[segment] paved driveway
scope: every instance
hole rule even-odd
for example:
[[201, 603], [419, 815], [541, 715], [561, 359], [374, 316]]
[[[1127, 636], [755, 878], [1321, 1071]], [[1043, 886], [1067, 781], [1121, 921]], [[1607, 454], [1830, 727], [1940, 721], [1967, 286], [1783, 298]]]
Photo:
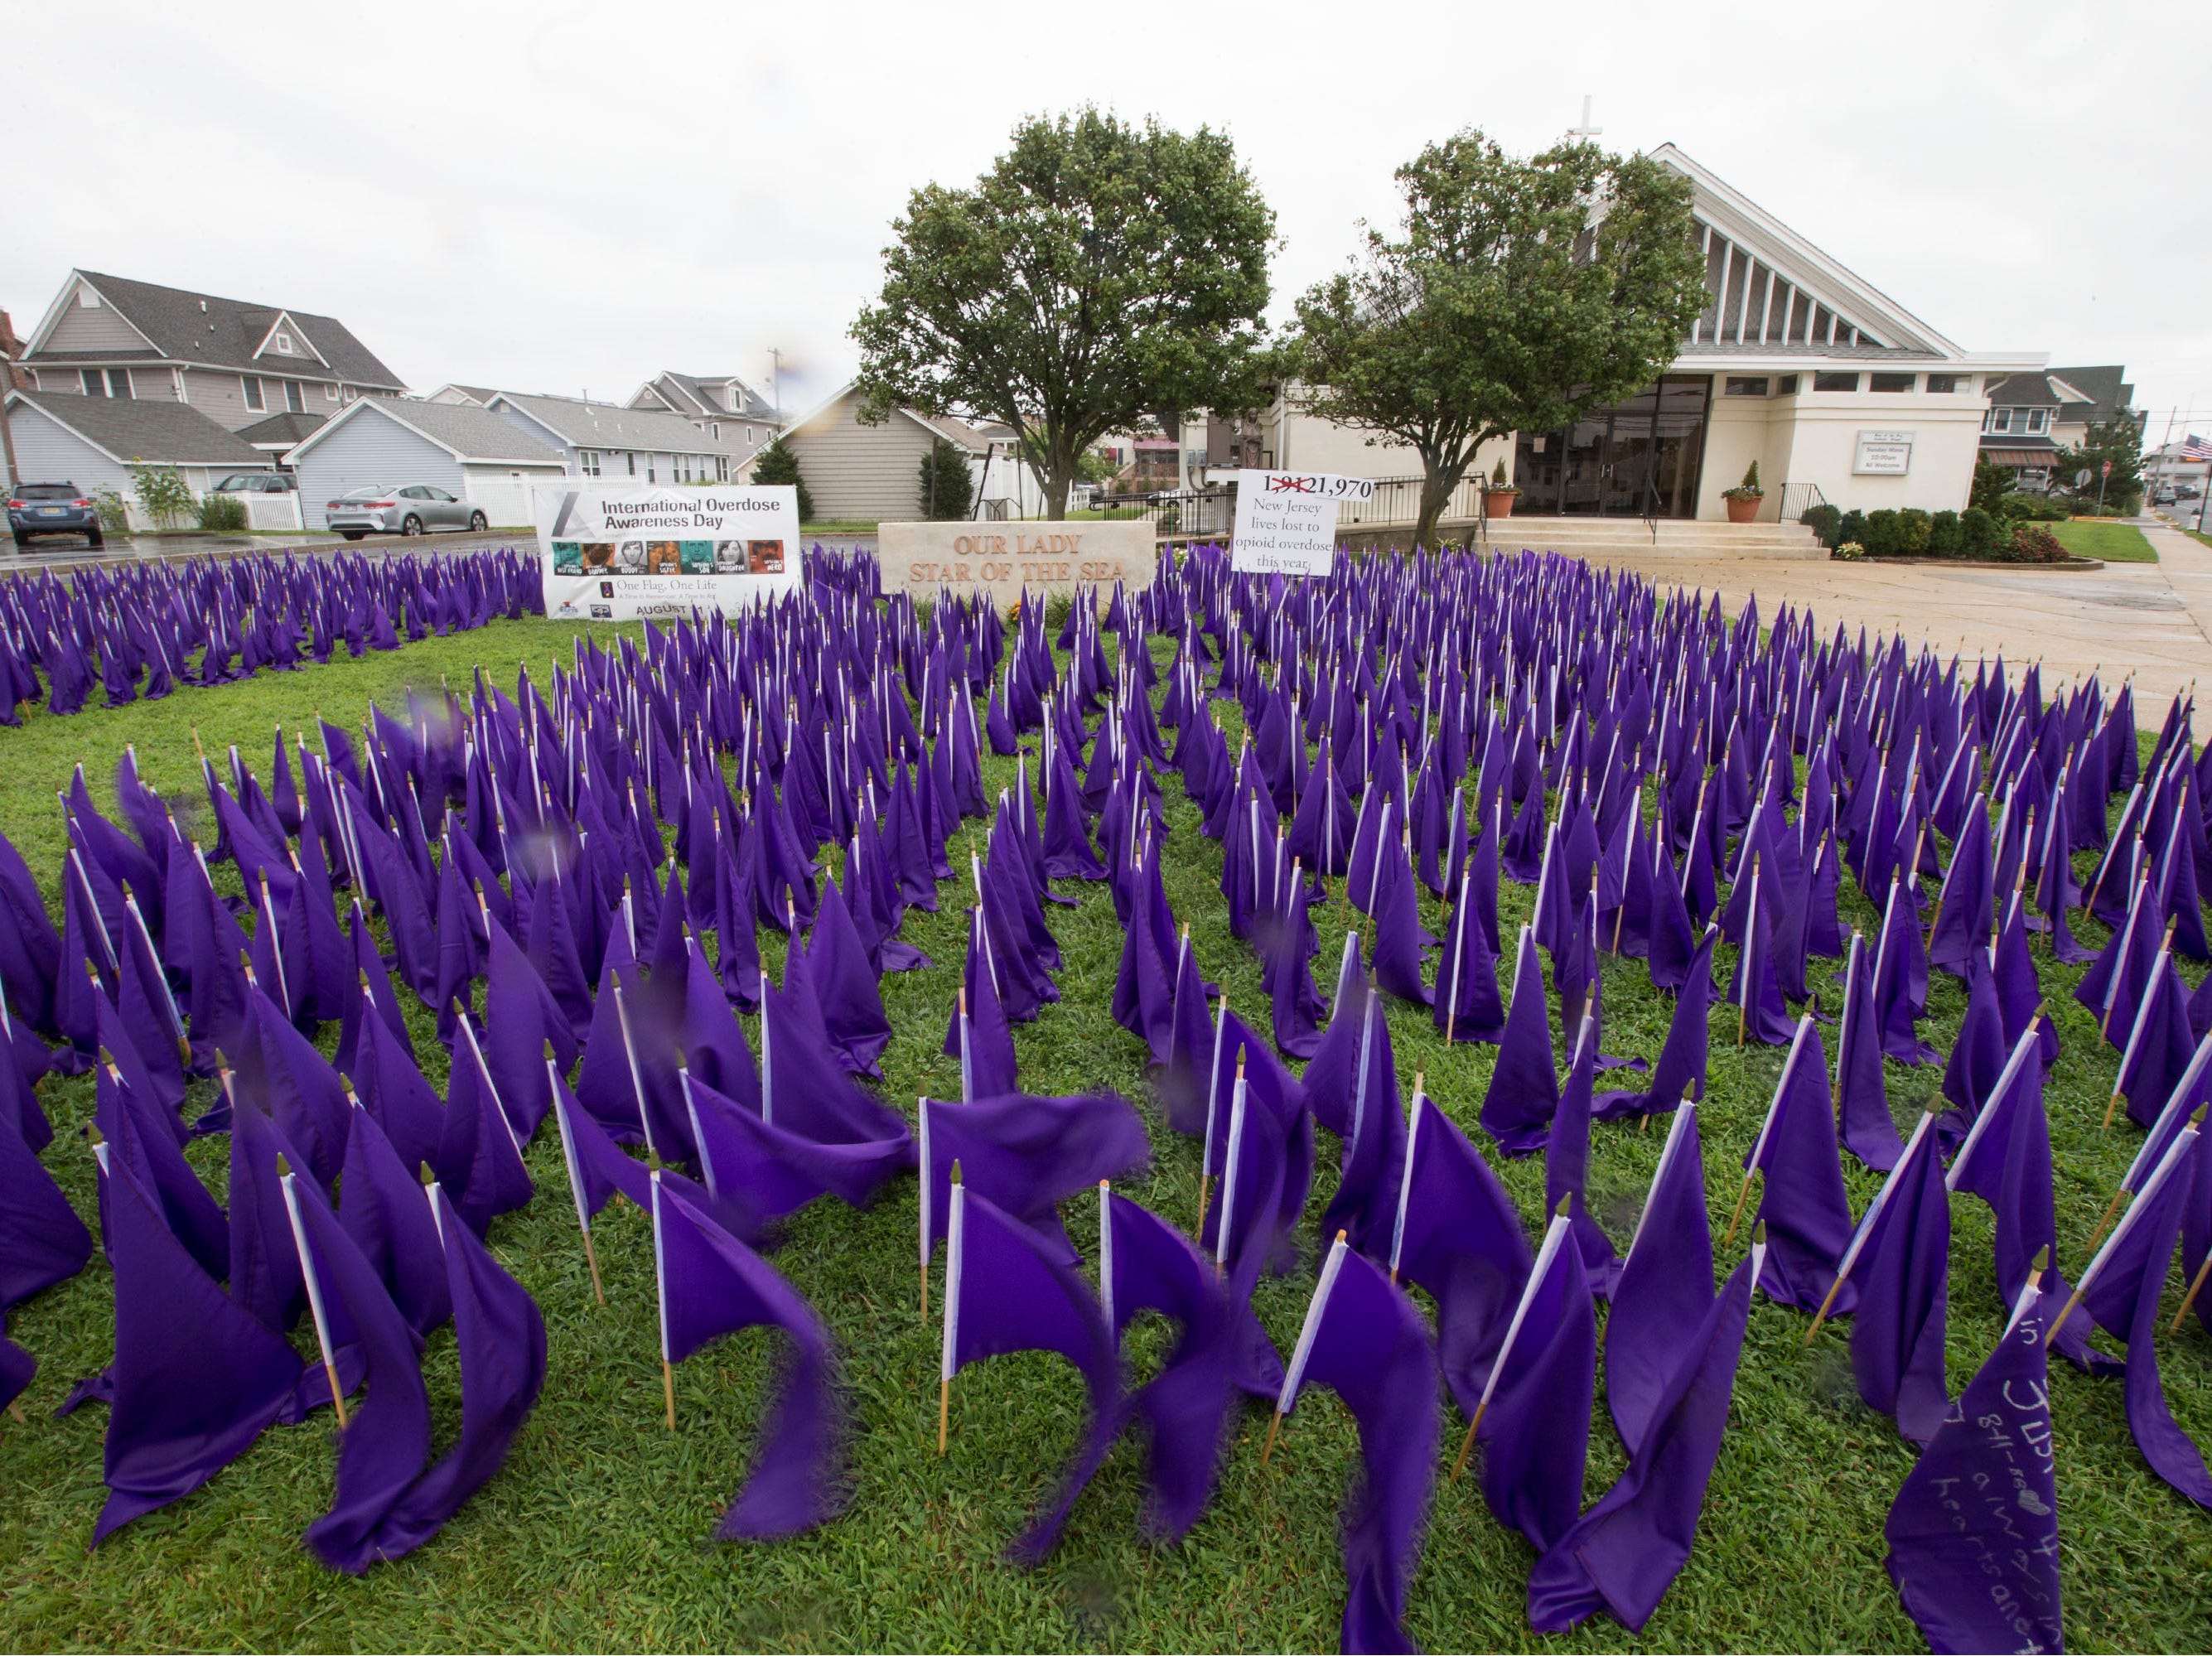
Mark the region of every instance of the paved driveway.
[[2014, 670], [2039, 657], [2046, 689], [2100, 670], [2108, 689], [2132, 673], [2142, 717], [2153, 718], [2212, 663], [2212, 549], [2147, 519], [2137, 524], [2160, 555], [2157, 565], [2114, 563], [2094, 571], [2033, 570], [2022, 567], [1812, 561], [1712, 561], [1651, 557], [1607, 559], [1658, 582], [1719, 592], [1724, 609], [1735, 614], [1755, 591], [1762, 616], [1771, 620], [1779, 604], [1809, 604], [1824, 632], [1837, 627], [1897, 632], [1913, 644], [1923, 640], [1942, 656], [1957, 650], [1967, 662], [2001, 652]]

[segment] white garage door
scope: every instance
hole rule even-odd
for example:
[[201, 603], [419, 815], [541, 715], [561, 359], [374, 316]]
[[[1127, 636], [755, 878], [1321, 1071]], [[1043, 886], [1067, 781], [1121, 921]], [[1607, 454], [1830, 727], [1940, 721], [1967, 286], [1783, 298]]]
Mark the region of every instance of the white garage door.
[[495, 527], [527, 525], [532, 521], [531, 489], [534, 484], [556, 485], [562, 474], [550, 469], [512, 469], [472, 465], [466, 470], [467, 494]]

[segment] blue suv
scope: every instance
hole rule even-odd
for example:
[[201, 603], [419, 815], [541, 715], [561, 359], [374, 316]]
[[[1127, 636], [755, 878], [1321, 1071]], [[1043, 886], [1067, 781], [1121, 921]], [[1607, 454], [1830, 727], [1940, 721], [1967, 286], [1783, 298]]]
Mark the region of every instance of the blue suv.
[[7, 502], [8, 521], [17, 549], [24, 549], [33, 536], [57, 533], [84, 535], [92, 549], [103, 546], [103, 534], [97, 511], [92, 500], [70, 482], [55, 483], [22, 483], [9, 494]]

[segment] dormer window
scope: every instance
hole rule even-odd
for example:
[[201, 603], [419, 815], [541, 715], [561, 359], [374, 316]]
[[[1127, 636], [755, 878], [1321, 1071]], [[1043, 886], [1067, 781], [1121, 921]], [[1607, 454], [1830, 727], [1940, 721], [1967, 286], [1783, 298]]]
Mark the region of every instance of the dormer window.
[[274, 335], [271, 342], [272, 347], [278, 354], [288, 355], [293, 354], [294, 347], [291, 337], [287, 333], [279, 331]]

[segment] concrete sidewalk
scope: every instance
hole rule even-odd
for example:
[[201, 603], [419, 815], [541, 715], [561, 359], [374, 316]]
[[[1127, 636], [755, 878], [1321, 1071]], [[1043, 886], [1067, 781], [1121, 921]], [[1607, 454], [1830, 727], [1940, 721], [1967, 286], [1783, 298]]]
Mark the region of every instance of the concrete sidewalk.
[[1820, 628], [1900, 634], [1911, 646], [1924, 641], [1944, 658], [1956, 651], [1966, 663], [2002, 653], [2014, 672], [2039, 658], [2047, 691], [2099, 670], [2108, 690], [2131, 673], [2143, 717], [2161, 716], [2168, 701], [2212, 663], [2212, 549], [2167, 529], [2142, 526], [2161, 557], [2159, 564], [2109, 564], [2093, 571], [1998, 565], [1814, 561], [1705, 561], [1666, 558], [1606, 559], [1660, 584], [1719, 592], [1724, 609], [1735, 614], [1753, 592], [1767, 621], [1782, 603], [1810, 607]]

